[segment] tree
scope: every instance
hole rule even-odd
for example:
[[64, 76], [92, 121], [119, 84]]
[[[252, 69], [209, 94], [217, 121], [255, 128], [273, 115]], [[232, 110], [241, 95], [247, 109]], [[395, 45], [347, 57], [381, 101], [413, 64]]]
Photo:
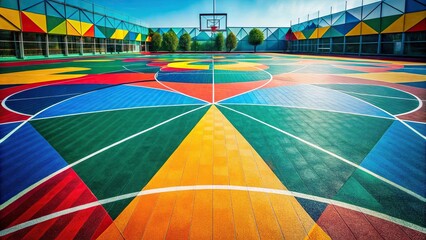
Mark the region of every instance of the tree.
[[180, 50], [185, 51], [189, 51], [191, 48], [191, 37], [188, 33], [184, 33], [184, 35], [183, 33], [179, 39], [179, 46]]
[[254, 46], [254, 52], [256, 52], [256, 49], [257, 45], [261, 45], [264, 40], [264, 36], [263, 32], [256, 28], [253, 28], [249, 33], [249, 35], [248, 40], [249, 44]]
[[194, 40], [191, 45], [191, 50], [194, 51], [199, 51], [200, 49], [200, 43], [198, 41]]
[[160, 50], [162, 45], [162, 40], [163, 42], [161, 35], [157, 32], [156, 32], [152, 34], [151, 41], [151, 50], [154, 52], [156, 52]]
[[227, 37], [226, 40], [226, 45], [227, 51], [231, 52], [232, 50], [236, 48], [237, 44], [237, 39], [234, 33], [230, 32]]
[[219, 51], [223, 51], [224, 47], [224, 37], [222, 33], [220, 32], [218, 33], [217, 34], [215, 38], [215, 50]]
[[163, 34], [163, 49], [170, 52], [175, 52], [177, 48], [178, 44], [178, 39], [176, 35], [173, 31], [169, 31], [169, 32]]
[[150, 27], [148, 30], [148, 36], [152, 37], [154, 33], [154, 32]]

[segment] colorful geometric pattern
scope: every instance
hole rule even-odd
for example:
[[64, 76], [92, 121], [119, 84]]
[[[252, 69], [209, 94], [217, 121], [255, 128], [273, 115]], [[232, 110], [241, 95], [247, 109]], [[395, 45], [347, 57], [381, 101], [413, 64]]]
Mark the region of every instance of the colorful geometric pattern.
[[426, 119], [424, 103], [426, 99], [426, 67], [424, 63], [276, 54], [163, 54], [159, 55], [120, 55], [54, 60], [1, 63], [0, 166], [0, 236], [5, 239], [160, 239], [204, 239], [208, 238], [273, 239], [424, 239], [426, 235], [425, 205], [426, 197]]
[[118, 39], [116, 40], [142, 41], [142, 35], [146, 36], [148, 32], [147, 28], [112, 16], [101, 14], [104, 10], [93, 13], [92, 4], [90, 4], [90, 11], [80, 7], [71, 6], [60, 2], [43, 0], [31, 1], [19, 0], [21, 12], [16, 4], [10, 4], [18, 0], [0, 1], [0, 29], [4, 30], [43, 33], [77, 36]]
[[389, 0], [385, 1], [379, 1], [349, 10], [311, 19], [307, 21], [292, 25], [290, 30], [287, 34], [287, 40], [297, 40], [312, 39], [336, 37], [349, 36], [372, 35], [390, 33], [415, 32], [426, 31], [426, 5], [424, 1], [414, 0]]

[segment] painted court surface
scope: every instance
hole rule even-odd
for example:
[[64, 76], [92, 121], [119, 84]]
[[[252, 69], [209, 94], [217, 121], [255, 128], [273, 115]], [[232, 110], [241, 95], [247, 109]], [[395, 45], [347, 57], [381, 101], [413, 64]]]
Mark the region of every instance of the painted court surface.
[[426, 97], [426, 64], [422, 63], [278, 54], [201, 54], [140, 55], [136, 54], [78, 58], [0, 63], [1, 105], [0, 122], [0, 201], [1, 239], [71, 239], [219, 239], [425, 239], [426, 161], [426, 113], [424, 105]]

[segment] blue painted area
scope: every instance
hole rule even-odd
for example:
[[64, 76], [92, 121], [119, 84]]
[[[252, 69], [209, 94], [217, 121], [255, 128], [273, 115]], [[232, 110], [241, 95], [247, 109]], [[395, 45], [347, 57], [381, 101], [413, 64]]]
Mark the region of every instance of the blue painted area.
[[201, 70], [197, 71], [188, 71], [170, 72], [166, 71], [158, 73], [157, 78], [160, 81], [172, 82], [193, 83], [212, 83], [212, 71], [210, 70]]
[[29, 124], [26, 124], [0, 145], [0, 193], [0, 202], [1, 204], [33, 184], [54, 172], [68, 165], [63, 159], [43, 137]]
[[406, 123], [412, 127], [417, 131], [423, 135], [426, 136], [426, 123], [420, 123], [405, 121], [405, 123]]
[[417, 74], [426, 75], [426, 66], [412, 65], [410, 66], [404, 66], [403, 68], [395, 70], [392, 70], [392, 72], [404, 72], [408, 73]]
[[49, 97], [36, 99], [14, 100], [7, 100], [6, 103], [7, 107], [17, 112], [26, 114], [33, 115], [42, 110], [54, 104], [59, 102], [77, 95], [78, 94], [63, 96], [55, 97]]
[[200, 100], [185, 96], [181, 94], [162, 90], [140, 87], [121, 85], [119, 86], [104, 89], [76, 97], [55, 106], [39, 114], [36, 118], [48, 117], [79, 113], [126, 108], [149, 106], [178, 105], [181, 104], [203, 104], [204, 102]]
[[345, 112], [363, 114], [386, 117], [392, 117], [382, 111], [370, 105], [348, 95], [335, 91], [310, 85], [297, 85], [293, 86], [286, 86], [282, 87], [261, 89], [251, 92], [224, 101], [221, 103], [233, 103], [260, 104], [293, 107], [301, 107], [325, 110], [341, 111]]
[[25, 98], [45, 97], [48, 96], [70, 94], [77, 94], [95, 90], [97, 89], [104, 88], [111, 85], [99, 84], [65, 84], [63, 85], [52, 85], [35, 88], [24, 91], [11, 96], [8, 100], [13, 100]]
[[314, 201], [301, 198], [296, 198], [303, 208], [310, 216], [315, 222], [318, 220], [328, 205], [324, 203]]
[[22, 123], [19, 122], [15, 122], [17, 123], [0, 124], [0, 138], [3, 138], [5, 136], [20, 124]]
[[426, 185], [424, 184], [426, 181], [426, 163], [425, 159], [426, 153], [426, 141], [402, 124], [402, 123], [395, 121], [360, 165], [379, 175], [404, 187], [411, 190], [424, 197], [426, 197]]
[[399, 83], [401, 84], [413, 87], [421, 88], [426, 89], [426, 81], [421, 81], [423, 82], [415, 82]]

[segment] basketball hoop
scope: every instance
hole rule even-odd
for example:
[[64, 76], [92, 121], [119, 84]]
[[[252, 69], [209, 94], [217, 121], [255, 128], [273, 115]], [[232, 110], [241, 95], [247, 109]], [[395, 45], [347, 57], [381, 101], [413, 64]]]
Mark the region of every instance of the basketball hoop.
[[213, 25], [212, 27], [211, 25], [211, 30], [212, 32], [216, 32], [218, 28], [218, 27]]

